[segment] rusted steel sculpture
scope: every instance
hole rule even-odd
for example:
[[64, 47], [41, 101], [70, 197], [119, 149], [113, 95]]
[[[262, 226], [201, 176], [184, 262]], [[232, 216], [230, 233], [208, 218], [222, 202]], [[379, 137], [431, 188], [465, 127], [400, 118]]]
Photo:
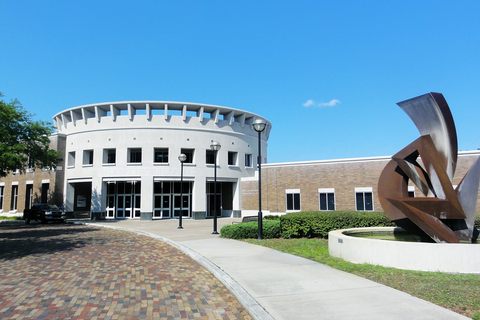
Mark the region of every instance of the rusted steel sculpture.
[[[458, 148], [455, 125], [448, 104], [441, 93], [430, 93], [398, 103], [412, 120], [422, 136], [393, 156], [380, 175], [378, 186], [380, 202], [385, 212], [391, 220], [404, 229], [424, 238], [439, 242], [457, 243], [461, 241], [475, 241], [480, 233], [474, 226], [476, 206], [480, 180], [480, 158], [476, 161], [456, 188], [451, 184], [456, 169]], [[424, 195], [424, 197], [408, 197], [408, 183], [410, 179]]]

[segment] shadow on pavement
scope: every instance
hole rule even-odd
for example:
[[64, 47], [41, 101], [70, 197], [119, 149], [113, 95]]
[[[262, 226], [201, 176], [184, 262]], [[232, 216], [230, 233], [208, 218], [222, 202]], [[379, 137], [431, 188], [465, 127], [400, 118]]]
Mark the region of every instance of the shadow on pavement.
[[[18, 259], [29, 255], [38, 254], [52, 254], [79, 248], [91, 243], [95, 233], [99, 229], [92, 227], [63, 224], [33, 224], [27, 225], [18, 223], [14, 224], [6, 223], [0, 224], [0, 261], [5, 260]], [[81, 239], [75, 236], [81, 233], [88, 233], [91, 232], [91, 236], [82, 236]]]

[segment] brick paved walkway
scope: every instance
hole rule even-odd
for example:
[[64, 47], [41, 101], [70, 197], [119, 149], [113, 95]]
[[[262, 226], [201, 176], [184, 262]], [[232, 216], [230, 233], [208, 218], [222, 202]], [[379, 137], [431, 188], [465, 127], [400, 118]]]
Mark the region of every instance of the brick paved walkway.
[[43, 225], [39, 224], [0, 223], [0, 318], [6, 319], [252, 319], [229, 291], [214, 277], [196, 262], [168, 244], [148, 237], [129, 232], [88, 226], [56, 224]]

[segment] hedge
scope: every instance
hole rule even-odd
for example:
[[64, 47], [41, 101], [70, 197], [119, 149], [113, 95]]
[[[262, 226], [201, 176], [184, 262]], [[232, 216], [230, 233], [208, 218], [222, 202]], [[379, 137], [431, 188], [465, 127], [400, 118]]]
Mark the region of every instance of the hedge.
[[327, 238], [329, 231], [350, 228], [396, 226], [383, 212], [343, 211], [315, 211], [313, 212], [296, 212], [281, 216], [280, 220], [282, 233], [282, 238]]
[[23, 217], [15, 216], [11, 217], [13, 216], [0, 216], [0, 220], [23, 220]]
[[[372, 227], [397, 226], [382, 212], [342, 211], [316, 211], [312, 212], [300, 212], [290, 213], [286, 215], [280, 216], [280, 220], [263, 220], [263, 239], [278, 238], [300, 238], [304, 237], [309, 238], [327, 238], [329, 231], [351, 228]], [[221, 237], [235, 239], [258, 238], [258, 226], [257, 222], [250, 222], [248, 223], [241, 223], [225, 226], [220, 231]], [[480, 230], [480, 215], [476, 214], [475, 227]], [[276, 219], [278, 216], [266, 216], [265, 219]]]
[[[220, 236], [226, 238], [237, 239], [258, 238], [258, 222], [254, 221], [255, 222], [242, 223], [234, 224], [225, 226], [221, 228], [220, 232]], [[267, 220], [262, 223], [263, 237], [265, 239], [280, 238], [281, 236], [280, 221], [269, 221]]]

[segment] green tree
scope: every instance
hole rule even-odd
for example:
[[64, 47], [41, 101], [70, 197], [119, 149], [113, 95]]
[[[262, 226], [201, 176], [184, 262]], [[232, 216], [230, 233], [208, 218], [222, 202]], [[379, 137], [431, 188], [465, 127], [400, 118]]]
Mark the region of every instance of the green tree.
[[[27, 112], [16, 99], [7, 104], [4, 100], [0, 100], [0, 177], [4, 177], [10, 172], [18, 170], [24, 173], [27, 168], [42, 168], [46, 167], [55, 168], [57, 164], [60, 160], [56, 151], [49, 148], [50, 143], [49, 136], [54, 132], [54, 128], [52, 124], [44, 121], [35, 121], [32, 119], [33, 115]], [[0, 97], [4, 96], [0, 91]]]

